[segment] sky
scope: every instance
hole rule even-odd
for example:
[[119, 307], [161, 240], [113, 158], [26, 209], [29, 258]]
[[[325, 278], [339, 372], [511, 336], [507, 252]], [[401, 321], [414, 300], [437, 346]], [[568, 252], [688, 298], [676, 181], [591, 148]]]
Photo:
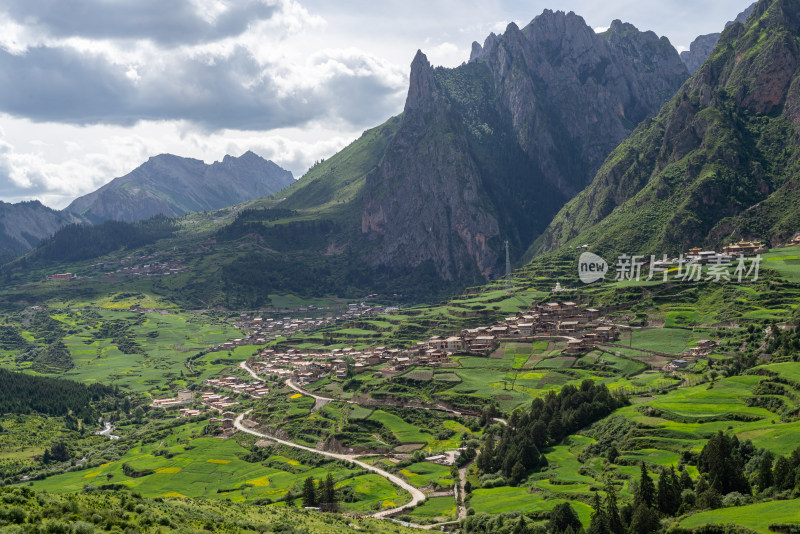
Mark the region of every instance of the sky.
[[148, 0], [4, 0], [0, 5], [0, 201], [13, 202], [36, 199], [56, 209], [141, 165], [151, 157], [165, 152], [212, 162], [250, 150], [292, 171], [297, 179], [317, 160], [329, 157], [370, 128], [401, 112], [407, 89], [409, 66], [418, 48], [436, 65], [455, 67], [468, 59], [472, 41], [482, 42], [490, 32], [502, 33], [511, 21], [522, 27], [545, 9], [573, 11], [598, 31], [618, 19], [667, 37], [680, 52], [698, 35], [719, 31], [753, 0], [644, 0], [567, 0], [458, 0]]

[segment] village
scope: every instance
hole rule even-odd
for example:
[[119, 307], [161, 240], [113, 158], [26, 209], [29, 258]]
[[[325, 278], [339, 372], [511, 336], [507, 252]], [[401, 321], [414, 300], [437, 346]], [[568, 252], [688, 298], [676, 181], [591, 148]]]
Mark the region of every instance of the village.
[[331, 312], [329, 307], [322, 308], [313, 306], [298, 308], [298, 313], [325, 312], [324, 316], [316, 318], [312, 317], [294, 318], [287, 316], [281, 318], [256, 316], [252, 317], [244, 313], [235, 324], [240, 329], [248, 335], [210, 348], [210, 352], [230, 351], [240, 346], [251, 345], [261, 345], [281, 337], [286, 337], [322, 328], [343, 321], [353, 320], [362, 317], [396, 311], [397, 307], [370, 306], [364, 303], [358, 304], [351, 303], [342, 311], [338, 313]]
[[281, 351], [271, 348], [264, 348], [255, 359], [252, 367], [257, 373], [291, 378], [301, 385], [309, 384], [329, 375], [341, 380], [375, 366], [384, 366], [376, 372], [389, 379], [413, 366], [441, 367], [452, 364], [451, 355], [469, 355], [486, 357], [496, 350], [500, 342], [509, 341], [523, 342], [546, 338], [558, 338], [567, 340], [566, 354], [577, 354], [592, 350], [597, 342], [612, 343], [617, 335], [617, 327], [597, 322], [600, 317], [600, 310], [580, 307], [574, 302], [553, 302], [538, 306], [526, 312], [522, 312], [490, 326], [462, 330], [459, 334], [447, 337], [435, 336], [408, 349], [391, 349], [383, 346], [360, 350], [346, 347], [323, 352], [302, 351], [298, 349], [288, 349]]

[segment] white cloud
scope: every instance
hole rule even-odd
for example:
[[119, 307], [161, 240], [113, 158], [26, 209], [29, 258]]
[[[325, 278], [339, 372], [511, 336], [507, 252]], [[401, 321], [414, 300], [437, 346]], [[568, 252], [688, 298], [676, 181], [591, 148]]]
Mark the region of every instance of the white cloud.
[[[407, 87], [408, 65], [420, 47], [434, 64], [453, 67], [468, 59], [471, 41], [482, 43], [489, 32], [502, 33], [512, 20], [522, 27], [549, 5], [541, 0], [426, 1], [416, 0], [349, 0], [345, 3], [311, 0], [139, 0], [131, 2], [40, 0], [10, 0], [0, 3], [0, 123], [7, 133], [0, 140], [0, 200], [36, 198], [58, 207], [141, 164], [149, 157], [164, 152], [211, 161], [251, 149], [300, 175], [315, 160], [329, 156], [370, 127], [401, 111]], [[687, 0], [667, 0], [657, 6], [621, 0], [600, 4], [586, 0], [564, 0], [557, 8], [574, 11], [599, 30], [617, 17], [685, 44], [698, 34], [716, 31], [750, 1], [712, 0], [701, 5]]]
[[425, 53], [432, 65], [437, 65], [451, 67], [458, 66], [469, 58], [469, 49], [463, 49], [451, 42], [445, 42], [437, 45], [425, 47]]
[[128, 173], [151, 157], [165, 152], [203, 160], [209, 163], [221, 159], [227, 154], [238, 156], [250, 150], [290, 170], [298, 177], [317, 160], [328, 157], [350, 143], [361, 133], [357, 130], [336, 130], [317, 125], [311, 127], [278, 129], [268, 134], [235, 130], [223, 130], [211, 133], [199, 131], [188, 122], [142, 122], [133, 127], [99, 125], [86, 127], [49, 123], [42, 124], [0, 115], [0, 120], [14, 135], [0, 135], [0, 197], [7, 201], [37, 199], [54, 208], [63, 208], [74, 198], [92, 191], [114, 178]]

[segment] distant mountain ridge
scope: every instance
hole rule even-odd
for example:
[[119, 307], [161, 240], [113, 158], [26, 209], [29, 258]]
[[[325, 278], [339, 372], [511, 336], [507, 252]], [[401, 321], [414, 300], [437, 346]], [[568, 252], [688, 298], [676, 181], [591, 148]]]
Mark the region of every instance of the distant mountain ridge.
[[109, 220], [132, 222], [146, 219], [155, 215], [175, 217], [194, 212], [218, 209], [257, 198], [270, 195], [292, 184], [294, 180], [291, 172], [283, 169], [274, 163], [249, 151], [239, 157], [225, 156], [222, 161], [206, 165], [203, 161], [166, 154], [153, 157], [129, 174], [115, 179], [95, 191], [75, 200], [65, 210], [82, 216], [95, 224]]
[[135, 222], [159, 215], [174, 217], [193, 212], [218, 209], [273, 194], [295, 182], [291, 172], [249, 151], [239, 157], [225, 156], [222, 161], [207, 165], [199, 160], [164, 154], [153, 157], [129, 174], [113, 180], [96, 191], [74, 200], [65, 210], [54, 210], [35, 200], [13, 204], [0, 201], [0, 262], [27, 253], [43, 239], [69, 224], [96, 224], [111, 220]]
[[12, 204], [0, 201], [0, 259], [11, 257], [25, 253], [37, 245], [40, 240], [51, 235], [67, 224], [80, 223], [86, 222], [84, 218], [68, 212], [54, 210], [45, 206], [38, 201], [28, 201]]
[[[690, 74], [694, 74], [709, 56], [719, 40], [721, 33], [713, 33], [699, 36], [692, 42], [688, 51], [684, 51], [680, 53], [681, 60], [685, 63]], [[725, 29], [736, 22], [744, 24], [755, 7], [757, 3], [753, 3], [732, 21], [726, 22]]]
[[645, 122], [609, 156], [590, 186], [566, 205], [532, 249], [534, 254], [587, 243], [598, 253], [653, 254], [678, 254], [692, 246], [715, 247], [740, 237], [763, 239], [774, 245], [785, 241], [800, 229], [800, 46], [800, 0], [759, 0], [746, 24], [734, 23], [725, 30], [711, 56], [654, 119]]

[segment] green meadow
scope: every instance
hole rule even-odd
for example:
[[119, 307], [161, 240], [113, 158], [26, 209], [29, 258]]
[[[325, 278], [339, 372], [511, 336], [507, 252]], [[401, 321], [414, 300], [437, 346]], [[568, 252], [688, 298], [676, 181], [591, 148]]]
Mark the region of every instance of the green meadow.
[[695, 528], [705, 525], [730, 523], [743, 526], [764, 534], [770, 534], [775, 531], [769, 529], [771, 524], [790, 523], [800, 523], [800, 499], [768, 502], [707, 511], [694, 514], [680, 521], [680, 526], [687, 528]]
[[[272, 455], [261, 461], [248, 461], [244, 458], [250, 451], [235, 440], [200, 437], [205, 422], [180, 426], [172, 434], [159, 443], [134, 446], [118, 460], [87, 469], [65, 473], [34, 482], [33, 487], [55, 493], [76, 493], [88, 486], [123, 485], [147, 497], [162, 497], [226, 499], [236, 502], [246, 502], [268, 499], [276, 502], [291, 492], [297, 495], [304, 480], [308, 477], [323, 479], [331, 472], [338, 488], [351, 488], [355, 502], [344, 504], [347, 510], [361, 512], [384, 506], [384, 502], [402, 503], [407, 501], [408, 496], [380, 476], [337, 462], [325, 462], [318, 467], [307, 465], [288, 456]], [[135, 473], [131, 476], [126, 475], [123, 465]]]

